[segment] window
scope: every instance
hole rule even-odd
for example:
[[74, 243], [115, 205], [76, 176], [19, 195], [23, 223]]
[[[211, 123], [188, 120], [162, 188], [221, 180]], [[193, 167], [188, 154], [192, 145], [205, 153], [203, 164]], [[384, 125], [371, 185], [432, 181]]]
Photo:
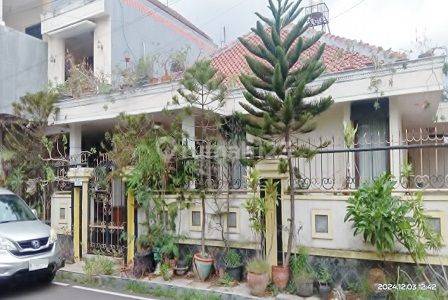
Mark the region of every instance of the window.
[[431, 217], [430, 216], [427, 220], [428, 223], [432, 228], [435, 232], [441, 234], [441, 218]]
[[[360, 101], [356, 101], [351, 104], [351, 119], [358, 128], [356, 139], [358, 148], [366, 148], [385, 147], [387, 143], [389, 131], [389, 99], [377, 99], [379, 100]], [[356, 167], [356, 181], [358, 185], [366, 181], [372, 180], [381, 174], [389, 170], [389, 153], [384, 150], [379, 151], [365, 151], [357, 152], [355, 156]]]
[[315, 224], [316, 232], [319, 233], [327, 233], [329, 232], [328, 223], [328, 215], [316, 215], [315, 218]]
[[193, 231], [201, 231], [202, 219], [202, 213], [201, 208], [192, 208], [190, 212], [190, 230]]
[[239, 233], [239, 208], [229, 208], [229, 212], [227, 215], [226, 222], [227, 228], [229, 233]]
[[65, 220], [66, 218], [66, 212], [65, 208], [60, 208], [60, 220]]
[[332, 220], [332, 213], [330, 210], [314, 209], [312, 212], [312, 238], [317, 239], [333, 239]]
[[428, 224], [434, 229], [434, 231], [440, 234], [442, 238], [442, 242], [445, 246], [446, 245], [446, 241], [448, 241], [448, 231], [447, 229], [448, 225], [446, 216], [445, 212], [441, 211], [428, 211], [426, 212], [427, 220]]
[[192, 226], [201, 226], [201, 216], [199, 211], [193, 211], [192, 214]]
[[228, 228], [236, 228], [237, 226], [237, 219], [236, 212], [231, 212], [228, 214], [227, 221]]

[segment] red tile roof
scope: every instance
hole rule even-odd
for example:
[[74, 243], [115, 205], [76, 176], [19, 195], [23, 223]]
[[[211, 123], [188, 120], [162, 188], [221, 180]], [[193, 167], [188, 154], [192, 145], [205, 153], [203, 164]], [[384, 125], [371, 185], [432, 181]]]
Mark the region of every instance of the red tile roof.
[[[373, 65], [372, 55], [376, 55], [380, 60], [387, 61], [393, 61], [405, 59], [405, 55], [401, 53], [390, 51], [385, 51], [380, 48], [376, 47], [360, 42], [343, 38], [326, 33], [321, 39], [303, 54], [303, 58], [308, 58], [316, 52], [321, 43], [325, 42], [326, 46], [322, 58], [327, 69], [326, 73], [333, 73], [342, 71], [359, 69]], [[226, 77], [226, 82], [234, 82], [239, 84], [238, 76], [243, 73], [250, 73], [251, 71], [245, 60], [245, 55], [253, 55], [238, 41], [236, 41], [224, 48], [219, 50], [212, 58], [213, 65], [220, 73]], [[256, 45], [260, 44], [260, 40], [254, 33], [250, 33], [242, 37]], [[311, 29], [304, 36], [311, 36], [317, 32]], [[282, 33], [282, 38], [285, 38], [289, 30], [285, 29]], [[300, 65], [299, 61], [296, 66]]]

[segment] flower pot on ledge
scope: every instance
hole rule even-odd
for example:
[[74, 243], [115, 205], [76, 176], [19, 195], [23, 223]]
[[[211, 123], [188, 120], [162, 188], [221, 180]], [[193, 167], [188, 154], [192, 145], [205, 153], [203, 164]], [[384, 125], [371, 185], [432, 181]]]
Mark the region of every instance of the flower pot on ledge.
[[289, 281], [289, 275], [290, 277], [289, 271], [289, 267], [287, 266], [272, 266], [272, 280], [275, 286], [278, 288], [282, 290], [286, 288]]
[[194, 266], [194, 270], [196, 274], [201, 281], [205, 281], [209, 276], [210, 275], [214, 260], [213, 259], [213, 258], [204, 257], [199, 253], [198, 253], [194, 255], [194, 260], [193, 264]]
[[247, 275], [247, 284], [250, 290], [251, 295], [259, 297], [265, 296], [264, 295], [267, 287], [269, 283], [269, 275], [266, 273], [256, 273], [248, 272]]
[[150, 78], [148, 81], [148, 82], [150, 85], [154, 85], [159, 83], [159, 79], [154, 77], [155, 78]]
[[169, 82], [173, 79], [172, 78], [169, 74], [166, 73], [165, 75], [161, 77], [161, 81], [164, 82]]

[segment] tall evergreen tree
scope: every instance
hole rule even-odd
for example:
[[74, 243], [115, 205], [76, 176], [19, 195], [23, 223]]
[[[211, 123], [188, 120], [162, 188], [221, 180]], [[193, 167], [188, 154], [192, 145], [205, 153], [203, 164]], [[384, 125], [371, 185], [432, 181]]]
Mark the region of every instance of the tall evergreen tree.
[[328, 143], [324, 143], [313, 148], [306, 145], [296, 143], [294, 139], [297, 135], [309, 133], [314, 130], [315, 126], [313, 119], [332, 105], [333, 101], [331, 97], [318, 97], [336, 81], [332, 79], [326, 80], [320, 84], [311, 84], [326, 70], [321, 58], [326, 44], [322, 44], [306, 59], [303, 54], [319, 41], [323, 33], [318, 33], [308, 39], [303, 36], [309, 27], [308, 16], [302, 16], [303, 9], [300, 5], [302, 1], [278, 0], [275, 5], [273, 0], [269, 0], [268, 7], [272, 14], [271, 18], [255, 13], [260, 19], [252, 31], [261, 41], [261, 45], [256, 45], [240, 37], [240, 41], [251, 54], [246, 56], [246, 61], [253, 73], [241, 75], [240, 80], [245, 88], [244, 96], [247, 101], [239, 103], [248, 113], [245, 118], [247, 123], [246, 129], [248, 133], [257, 137], [260, 142], [271, 143], [280, 139], [283, 141], [281, 147], [286, 159], [280, 158], [279, 170], [284, 173], [289, 172], [290, 196], [290, 208], [291, 212], [287, 252], [285, 264], [289, 264], [295, 230], [295, 199], [294, 192], [296, 187], [294, 171], [292, 161], [294, 157], [311, 158], [319, 148], [327, 147]]

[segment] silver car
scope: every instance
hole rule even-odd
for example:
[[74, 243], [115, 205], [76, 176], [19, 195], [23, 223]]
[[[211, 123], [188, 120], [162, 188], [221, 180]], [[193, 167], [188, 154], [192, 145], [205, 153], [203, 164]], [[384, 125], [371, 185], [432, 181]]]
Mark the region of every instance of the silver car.
[[60, 256], [60, 252], [57, 240], [57, 234], [48, 226], [39, 220], [36, 215], [22, 199], [10, 191], [0, 188], [0, 281], [26, 275], [38, 276], [47, 281], [53, 280], [57, 270], [64, 265], [64, 261]]

